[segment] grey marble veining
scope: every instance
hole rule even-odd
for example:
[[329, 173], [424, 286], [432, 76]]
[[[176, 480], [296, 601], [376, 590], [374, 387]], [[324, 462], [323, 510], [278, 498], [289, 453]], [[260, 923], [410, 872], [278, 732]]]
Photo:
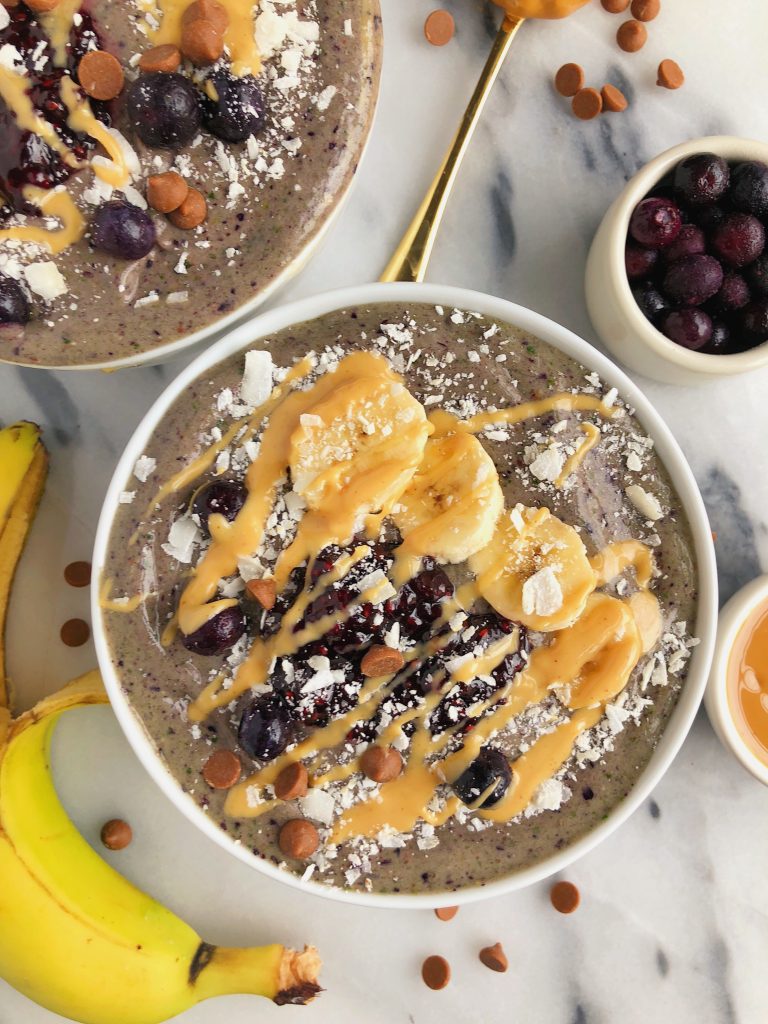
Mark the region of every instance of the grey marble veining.
[[[82, 830], [95, 842], [101, 822], [117, 813], [133, 821], [137, 841], [119, 857], [120, 869], [182, 913], [212, 941], [250, 943], [274, 939], [317, 942], [327, 961], [323, 999], [305, 1011], [258, 1005], [240, 996], [194, 1009], [183, 1024], [299, 1020], [345, 1024], [429, 1024], [477, 1021], [486, 1024], [761, 1024], [768, 1019], [768, 880], [764, 868], [768, 837], [768, 793], [721, 750], [702, 712], [673, 767], [652, 796], [627, 824], [568, 872], [584, 895], [580, 911], [565, 919], [549, 908], [546, 884], [466, 909], [449, 925], [424, 912], [367, 911], [307, 898], [263, 878], [206, 841], [165, 801], [133, 757], [109, 711], [91, 709], [67, 717], [55, 739], [54, 762], [63, 798]], [[686, 138], [717, 132], [766, 137], [768, 6], [764, 0], [666, 0], [644, 51], [624, 56], [612, 40], [618, 23], [595, 3], [566, 23], [525, 25], [516, 39], [456, 186], [430, 267], [429, 278], [498, 294], [530, 306], [595, 341], [584, 303], [582, 279], [589, 242], [607, 204], [628, 177], [654, 154]], [[65, 651], [56, 639], [63, 619], [87, 612], [86, 595], [64, 587], [60, 571], [73, 558], [88, 558], [100, 502], [116, 457], [148, 405], [192, 356], [157, 367], [108, 375], [49, 373], [0, 367], [0, 406], [3, 422], [26, 416], [43, 422], [52, 456], [51, 478], [20, 576], [11, 614], [11, 664], [22, 707], [92, 664], [91, 650]], [[496, 15], [480, 0], [444, 0], [457, 19], [458, 37], [441, 51], [425, 44], [421, 25], [434, 0], [383, 0], [386, 53], [382, 96], [375, 131], [351, 198], [311, 266], [279, 297], [285, 300], [377, 277], [414, 210], [450, 137], [489, 47]], [[723, 599], [768, 565], [768, 476], [763, 445], [768, 434], [768, 369], [690, 390], [638, 380], [676, 434], [698, 479], [718, 538], [717, 553]], [[567, 59], [580, 62], [595, 86], [611, 80], [630, 96], [630, 110], [585, 124], [575, 121], [550, 86], [551, 73]], [[51, 1024], [58, 1019], [0, 984], [0, 1024]], [[430, 993], [419, 980], [421, 958], [434, 951], [451, 959], [455, 979], [444, 993]], [[675, 57], [685, 69], [688, 84], [674, 95], [655, 87], [655, 67], [663, 57]], [[475, 958], [479, 947], [502, 940], [511, 961], [507, 975], [490, 974]]]

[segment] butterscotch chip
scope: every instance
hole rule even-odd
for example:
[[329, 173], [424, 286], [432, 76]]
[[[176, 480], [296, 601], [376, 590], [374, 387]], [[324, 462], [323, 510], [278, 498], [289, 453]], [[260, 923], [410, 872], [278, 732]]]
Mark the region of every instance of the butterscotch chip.
[[285, 767], [276, 778], [274, 785], [275, 794], [279, 800], [288, 801], [305, 796], [308, 791], [308, 771], [302, 763], [296, 762]]
[[629, 6], [630, 0], [601, 0], [601, 3], [604, 9], [610, 13], [616, 14], [624, 12], [627, 8]]
[[202, 772], [203, 777], [210, 787], [217, 789], [229, 789], [236, 784], [240, 777], [242, 769], [240, 760], [231, 750], [219, 749], [210, 756], [203, 767]]
[[216, 62], [223, 55], [224, 41], [223, 35], [211, 21], [196, 19], [183, 27], [181, 39], [181, 51], [191, 62], [197, 65], [208, 65]]
[[120, 819], [113, 819], [108, 821], [103, 825], [100, 835], [103, 845], [107, 848], [113, 851], [118, 851], [127, 847], [132, 842], [132, 828], [128, 823]]
[[46, 13], [56, 8], [61, 0], [26, 0], [26, 5], [33, 11], [37, 13]]
[[557, 72], [554, 80], [555, 88], [559, 94], [565, 97], [573, 97], [584, 85], [585, 77], [584, 72], [580, 65], [573, 63], [565, 63]]
[[657, 74], [657, 85], [672, 90], [678, 89], [684, 84], [685, 78], [683, 71], [675, 61], [670, 59], [665, 59], [660, 62]]
[[168, 215], [171, 222], [174, 226], [183, 230], [191, 230], [204, 222], [207, 215], [207, 204], [204, 196], [197, 189], [189, 188], [186, 198], [179, 207]]
[[659, 0], [632, 0], [631, 7], [631, 13], [634, 18], [642, 22], [647, 22], [656, 18], [659, 14], [661, 5]]
[[447, 921], [451, 920], [455, 917], [459, 910], [459, 906], [448, 906], [450, 907], [436, 908], [434, 912], [438, 919], [442, 921]]
[[253, 579], [247, 582], [246, 587], [247, 592], [267, 610], [271, 610], [275, 605], [276, 601], [276, 584], [274, 579], [265, 578], [263, 579]]
[[393, 748], [374, 745], [367, 748], [360, 757], [360, 768], [367, 777], [378, 783], [387, 783], [400, 775], [403, 767], [403, 761], [400, 753]]
[[178, 173], [174, 171], [168, 171], [163, 173], [149, 176], [147, 180], [147, 200], [150, 207], [161, 213], [169, 213], [177, 209], [184, 202], [190, 188], [184, 178]]
[[95, 50], [85, 54], [78, 64], [77, 73], [79, 83], [87, 95], [95, 99], [104, 101], [111, 100], [117, 97], [123, 88], [125, 80], [123, 70], [118, 60], [110, 52]]
[[312, 855], [317, 849], [319, 845], [319, 835], [315, 826], [310, 822], [303, 819], [292, 819], [285, 823], [279, 831], [278, 844], [282, 852], [289, 858], [303, 860]]
[[502, 973], [507, 971], [508, 967], [508, 960], [501, 945], [498, 941], [494, 945], [482, 948], [479, 953], [479, 959], [485, 966], [494, 971]]
[[592, 119], [601, 113], [602, 107], [602, 98], [600, 93], [596, 89], [590, 88], [583, 88], [574, 97], [572, 101], [572, 109], [575, 116], [581, 119], [586, 120]]
[[79, 618], [73, 618], [65, 622], [60, 629], [60, 637], [63, 643], [69, 647], [78, 647], [84, 645], [90, 637], [90, 628], [87, 622]]
[[647, 40], [647, 31], [645, 27], [641, 22], [634, 20], [630, 20], [623, 23], [619, 28], [617, 32], [617, 42], [621, 49], [627, 52], [637, 52], [642, 48]]
[[162, 72], [167, 73], [175, 72], [181, 64], [181, 51], [173, 44], [162, 44], [145, 51], [141, 56], [139, 62], [139, 68], [146, 73]]
[[434, 955], [426, 958], [423, 963], [422, 968], [422, 977], [425, 983], [430, 989], [437, 990], [443, 989], [448, 985], [451, 975], [451, 969], [447, 960], [441, 956]]
[[196, 0], [185, 9], [182, 18], [182, 28], [196, 20], [204, 20], [212, 23], [221, 34], [225, 32], [229, 24], [229, 15], [226, 8], [217, 0]]
[[75, 588], [82, 588], [88, 586], [91, 580], [91, 563], [88, 561], [75, 561], [67, 565], [64, 570], [64, 580], [71, 586]]
[[431, 45], [438, 46], [446, 45], [453, 37], [455, 30], [455, 24], [453, 16], [447, 10], [439, 9], [431, 12], [426, 18], [424, 26], [424, 33], [427, 40]]
[[550, 892], [550, 897], [552, 905], [559, 912], [565, 914], [569, 914], [575, 911], [579, 905], [580, 901], [580, 894], [578, 889], [572, 882], [562, 881], [554, 884]]
[[627, 109], [628, 102], [624, 94], [617, 88], [610, 84], [605, 84], [601, 91], [602, 102], [604, 111], [613, 112], [621, 112]]
[[367, 651], [361, 662], [361, 670], [364, 676], [373, 677], [391, 675], [399, 671], [405, 663], [404, 655], [398, 650], [384, 645], [374, 645]]

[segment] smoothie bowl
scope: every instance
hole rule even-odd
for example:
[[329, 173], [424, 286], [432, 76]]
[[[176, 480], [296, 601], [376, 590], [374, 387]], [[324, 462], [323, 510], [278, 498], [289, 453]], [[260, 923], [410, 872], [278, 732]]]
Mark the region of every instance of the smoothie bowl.
[[115, 367], [161, 360], [207, 338], [259, 304], [304, 263], [348, 190], [370, 129], [379, 81], [381, 36], [378, 0], [79, 0], [33, 0], [0, 9], [0, 361], [51, 367]]
[[174, 802], [217, 842], [272, 876], [333, 898], [384, 905], [440, 905], [516, 888], [558, 870], [626, 818], [660, 778], [684, 738], [700, 700], [710, 659], [716, 611], [714, 560], [706, 515], [687, 464], [661, 421], [630, 381], [586, 343], [541, 316], [502, 300], [443, 286], [393, 284], [349, 289], [265, 314], [210, 348], [171, 385], [149, 413], [124, 452], [105, 500], [94, 553], [93, 621], [99, 660], [118, 718], [146, 767]]

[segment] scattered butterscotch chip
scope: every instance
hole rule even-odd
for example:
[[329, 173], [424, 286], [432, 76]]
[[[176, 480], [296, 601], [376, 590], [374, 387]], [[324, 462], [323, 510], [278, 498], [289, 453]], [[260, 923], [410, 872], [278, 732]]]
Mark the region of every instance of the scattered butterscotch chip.
[[508, 960], [500, 943], [498, 942], [493, 945], [482, 948], [479, 953], [479, 959], [485, 966], [494, 971], [502, 973], [507, 971], [508, 967]]
[[144, 52], [139, 59], [139, 68], [146, 73], [153, 73], [157, 72], [170, 73], [177, 71], [181, 63], [181, 52], [174, 44], [161, 44]]
[[183, 55], [196, 65], [209, 65], [214, 63], [221, 57], [224, 47], [224, 40], [223, 35], [212, 22], [201, 19], [197, 19], [182, 27], [181, 48]]
[[60, 637], [63, 643], [69, 647], [78, 647], [84, 645], [88, 640], [90, 636], [90, 628], [87, 622], [78, 618], [73, 618], [65, 622], [62, 626], [60, 632]]
[[282, 769], [274, 783], [274, 790], [278, 800], [289, 801], [305, 796], [308, 791], [308, 771], [301, 762], [295, 762]]
[[229, 24], [229, 15], [225, 6], [216, 0], [196, 0], [187, 6], [182, 16], [182, 23], [183, 27], [197, 20], [203, 20], [212, 23], [221, 35], [225, 32]]
[[404, 655], [398, 650], [384, 645], [375, 645], [368, 650], [363, 658], [360, 666], [363, 674], [368, 677], [373, 677], [391, 675], [399, 671], [405, 663]]
[[189, 188], [187, 195], [181, 205], [168, 215], [172, 224], [181, 230], [191, 230], [203, 223], [207, 215], [207, 204], [204, 196], [197, 189]]
[[442, 921], [448, 921], [453, 919], [457, 914], [459, 910], [459, 906], [448, 906], [450, 907], [436, 908], [434, 912], [438, 919]]
[[217, 789], [229, 789], [236, 784], [240, 777], [242, 769], [241, 763], [236, 754], [230, 750], [220, 749], [211, 754], [203, 767], [202, 772], [203, 777], [210, 787]]
[[105, 101], [111, 100], [117, 97], [123, 89], [125, 79], [122, 67], [116, 57], [110, 53], [100, 50], [93, 50], [85, 54], [78, 64], [77, 73], [79, 83], [88, 96], [98, 100]]
[[554, 81], [557, 92], [564, 97], [574, 97], [578, 91], [584, 87], [585, 76], [582, 67], [575, 63], [565, 63], [556, 73]]
[[451, 975], [451, 969], [447, 960], [443, 956], [434, 955], [426, 958], [423, 963], [422, 968], [422, 977], [425, 983], [430, 989], [437, 990], [443, 989], [448, 985]]
[[262, 579], [252, 579], [246, 583], [246, 591], [266, 610], [271, 610], [274, 606], [276, 602], [276, 584], [273, 578], [264, 578]]
[[675, 61], [670, 59], [666, 59], [661, 61], [658, 67], [657, 78], [657, 85], [672, 90], [678, 89], [684, 84], [685, 78], [683, 71]]
[[601, 91], [601, 95], [604, 111], [613, 112], [621, 112], [627, 109], [628, 102], [624, 94], [616, 87], [610, 84], [605, 84]]
[[36, 13], [46, 13], [56, 8], [61, 0], [26, 0], [26, 6]]
[[446, 45], [453, 37], [455, 30], [455, 24], [453, 16], [447, 10], [438, 9], [433, 11], [427, 16], [424, 26], [424, 33], [427, 40], [431, 45], [438, 46]]
[[631, 13], [634, 18], [642, 22], [647, 22], [653, 20], [658, 16], [661, 7], [660, 0], [632, 0], [631, 7]]
[[599, 115], [602, 109], [602, 98], [600, 93], [594, 88], [583, 88], [573, 97], [572, 104], [572, 109], [575, 116], [583, 120], [589, 120]]
[[625, 11], [629, 5], [630, 0], [601, 0], [601, 3], [604, 9], [610, 13], [615, 14], [621, 13]]
[[178, 172], [168, 171], [158, 174], [149, 176], [147, 180], [147, 202], [151, 208], [161, 213], [169, 213], [181, 206], [189, 191], [189, 187], [186, 181]]
[[293, 819], [286, 822], [280, 829], [278, 840], [278, 844], [282, 852], [289, 858], [303, 860], [312, 855], [317, 849], [319, 845], [319, 835], [315, 826], [310, 822], [303, 819]]
[[68, 564], [64, 570], [64, 578], [68, 585], [77, 588], [82, 588], [88, 586], [91, 580], [91, 563], [87, 561], [75, 561]]
[[378, 783], [386, 783], [399, 776], [403, 767], [403, 761], [399, 752], [393, 748], [374, 745], [367, 748], [360, 757], [360, 767], [367, 777]]
[[621, 49], [627, 52], [637, 52], [644, 46], [647, 40], [647, 31], [645, 27], [641, 22], [634, 20], [628, 20], [621, 25], [617, 32], [617, 42]]
[[127, 847], [132, 842], [132, 828], [126, 821], [119, 819], [113, 819], [108, 821], [103, 825], [100, 835], [103, 845], [108, 849], [114, 851], [118, 851]]
[[573, 912], [578, 908], [580, 901], [580, 894], [578, 889], [572, 882], [562, 881], [554, 884], [550, 892], [550, 897], [553, 907], [559, 912], [563, 914], [569, 914]]

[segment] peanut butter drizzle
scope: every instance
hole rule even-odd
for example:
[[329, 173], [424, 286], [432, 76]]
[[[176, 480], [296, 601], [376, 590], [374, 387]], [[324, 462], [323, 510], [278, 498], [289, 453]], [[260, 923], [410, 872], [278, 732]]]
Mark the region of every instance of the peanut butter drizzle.
[[478, 433], [487, 427], [499, 424], [513, 425], [528, 419], [535, 418], [553, 411], [594, 411], [607, 420], [617, 415], [620, 410], [605, 403], [596, 397], [582, 394], [562, 393], [546, 398], [527, 402], [501, 410], [479, 413], [465, 421], [460, 421], [459, 428], [472, 433]]
[[129, 597], [119, 598], [110, 598], [112, 587], [114, 582], [112, 578], [105, 578], [100, 586], [99, 595], [99, 604], [102, 609], [120, 613], [128, 613], [133, 612], [141, 606], [149, 595], [145, 594], [140, 594]]
[[49, 191], [27, 185], [23, 190], [24, 198], [33, 203], [41, 210], [43, 215], [57, 218], [61, 223], [61, 228], [53, 230], [31, 225], [17, 226], [0, 231], [0, 242], [8, 240], [27, 242], [47, 247], [53, 256], [63, 251], [83, 236], [86, 226], [86, 222], [68, 192], [62, 188]]
[[66, 65], [68, 57], [67, 48], [70, 39], [74, 16], [80, 9], [83, 0], [60, 0], [52, 10], [38, 14], [39, 20], [50, 43], [54, 53], [54, 63], [61, 68]]
[[61, 97], [69, 112], [68, 125], [74, 131], [87, 134], [101, 145], [106, 152], [111, 163], [92, 161], [91, 168], [96, 176], [114, 188], [121, 189], [130, 182], [130, 174], [126, 164], [122, 148], [106, 127], [94, 116], [87, 98], [83, 95], [72, 78], [64, 76], [61, 81], [60, 88]]
[[52, 124], [38, 114], [28, 93], [31, 84], [28, 77], [8, 67], [0, 66], [0, 96], [13, 115], [19, 128], [32, 133], [44, 141], [62, 160], [68, 167], [77, 168], [82, 166], [56, 132]]
[[613, 543], [607, 546], [590, 559], [590, 563], [596, 576], [598, 587], [610, 582], [631, 566], [635, 571], [635, 577], [639, 587], [645, 589], [649, 586], [654, 570], [653, 556], [650, 548], [641, 542], [634, 540], [626, 540]]
[[585, 435], [584, 439], [576, 450], [566, 461], [561, 472], [554, 482], [557, 488], [562, 488], [566, 481], [581, 464], [587, 453], [596, 446], [601, 438], [601, 433], [598, 427], [591, 423], [583, 423], [580, 428]]
[[[258, 75], [261, 69], [261, 59], [255, 39], [252, 5], [248, 0], [218, 0], [226, 9], [229, 19], [224, 35], [224, 41], [232, 59], [231, 72], [237, 77], [248, 75]], [[157, 0], [153, 3], [143, 3], [141, 7], [161, 19], [159, 27], [148, 32], [153, 45], [167, 44], [180, 45], [182, 34], [182, 17], [191, 0]]]

